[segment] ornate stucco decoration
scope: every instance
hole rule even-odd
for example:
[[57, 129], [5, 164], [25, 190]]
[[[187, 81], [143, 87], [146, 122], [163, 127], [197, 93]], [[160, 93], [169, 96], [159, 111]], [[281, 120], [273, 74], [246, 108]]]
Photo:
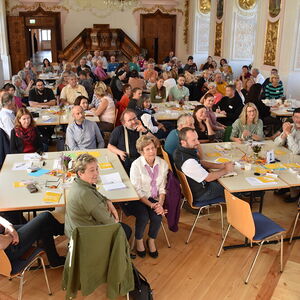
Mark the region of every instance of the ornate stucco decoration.
[[211, 0], [199, 0], [199, 9], [200, 13], [201, 13], [206, 15], [210, 13], [211, 9]]
[[256, 0], [238, 0], [238, 3], [239, 7], [243, 9], [244, 10], [250, 10], [254, 9], [254, 8], [256, 5]]
[[219, 23], [216, 23], [215, 41], [215, 48], [214, 55], [219, 57], [221, 56], [222, 40], [222, 36], [223, 22]]
[[268, 21], [265, 41], [264, 60], [264, 64], [267, 65], [271, 66], [275, 66], [276, 62], [276, 54], [278, 41], [279, 31], [279, 20], [275, 22]]

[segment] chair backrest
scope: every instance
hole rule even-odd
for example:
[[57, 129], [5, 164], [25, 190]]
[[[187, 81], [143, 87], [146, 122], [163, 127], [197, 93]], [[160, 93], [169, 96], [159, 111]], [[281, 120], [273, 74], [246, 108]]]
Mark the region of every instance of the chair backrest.
[[0, 274], [6, 276], [6, 277], [10, 277], [11, 272], [12, 268], [10, 261], [6, 254], [4, 250], [0, 250]]
[[187, 200], [191, 207], [193, 206], [193, 196], [188, 182], [186, 176], [183, 172], [178, 170], [176, 166], [175, 165], [176, 172], [181, 185], [181, 189], [184, 196], [186, 200]]
[[236, 229], [239, 231], [246, 237], [252, 241], [255, 234], [255, 226], [252, 214], [249, 203], [246, 202], [234, 196], [229, 192], [225, 189], [225, 193], [227, 212], [227, 217], [228, 223], [232, 225]]
[[161, 151], [164, 159], [167, 163], [169, 168], [169, 170], [173, 171], [172, 164], [170, 160], [169, 155], [164, 149], [162, 145], [161, 147]]
[[119, 111], [117, 107], [115, 109], [115, 114], [114, 125], [114, 129], [116, 126], [117, 119], [118, 117], [118, 111]]

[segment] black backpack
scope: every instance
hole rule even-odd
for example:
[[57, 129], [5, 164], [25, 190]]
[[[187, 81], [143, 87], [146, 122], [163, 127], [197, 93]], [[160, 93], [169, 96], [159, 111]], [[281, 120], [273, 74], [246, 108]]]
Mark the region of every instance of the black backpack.
[[152, 290], [149, 283], [148, 283], [146, 278], [137, 270], [133, 264], [132, 265], [133, 270], [135, 285], [135, 289], [129, 293], [133, 300], [153, 300], [152, 291]]

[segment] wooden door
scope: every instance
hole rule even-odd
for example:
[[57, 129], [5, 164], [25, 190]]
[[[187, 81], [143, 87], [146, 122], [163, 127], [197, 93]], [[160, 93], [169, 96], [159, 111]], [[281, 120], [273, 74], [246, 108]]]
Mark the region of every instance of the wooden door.
[[25, 22], [24, 17], [14, 16], [8, 16], [7, 20], [8, 28], [8, 35], [10, 52], [12, 71], [13, 74], [17, 74], [18, 71], [24, 68], [25, 61], [29, 59], [27, 51], [26, 37], [25, 26]]
[[173, 51], [175, 50], [176, 28], [176, 15], [163, 14], [158, 10], [153, 14], [142, 14], [141, 17], [141, 47], [148, 50], [148, 58], [153, 57], [157, 63], [162, 63], [163, 59], [168, 55], [171, 50]]

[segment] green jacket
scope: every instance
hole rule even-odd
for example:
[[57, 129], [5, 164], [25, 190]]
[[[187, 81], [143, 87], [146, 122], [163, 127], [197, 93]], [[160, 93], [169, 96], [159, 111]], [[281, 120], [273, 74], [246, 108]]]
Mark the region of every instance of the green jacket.
[[78, 178], [75, 178], [74, 182], [73, 182], [69, 193], [67, 196], [65, 218], [65, 232], [66, 236], [70, 238], [73, 230], [77, 227], [98, 225], [111, 224], [115, 223], [114, 219], [111, 215], [107, 207], [107, 198], [98, 192], [95, 186], [84, 181]]
[[130, 255], [130, 249], [123, 229], [119, 223], [109, 225], [89, 226], [75, 228], [72, 233], [67, 257], [64, 269], [62, 287], [66, 292], [66, 299], [75, 298], [78, 290], [81, 290], [83, 297], [93, 293], [96, 288], [103, 283], [107, 283], [107, 294], [108, 298], [113, 299], [119, 296], [124, 296], [130, 291], [134, 289], [134, 280]]

